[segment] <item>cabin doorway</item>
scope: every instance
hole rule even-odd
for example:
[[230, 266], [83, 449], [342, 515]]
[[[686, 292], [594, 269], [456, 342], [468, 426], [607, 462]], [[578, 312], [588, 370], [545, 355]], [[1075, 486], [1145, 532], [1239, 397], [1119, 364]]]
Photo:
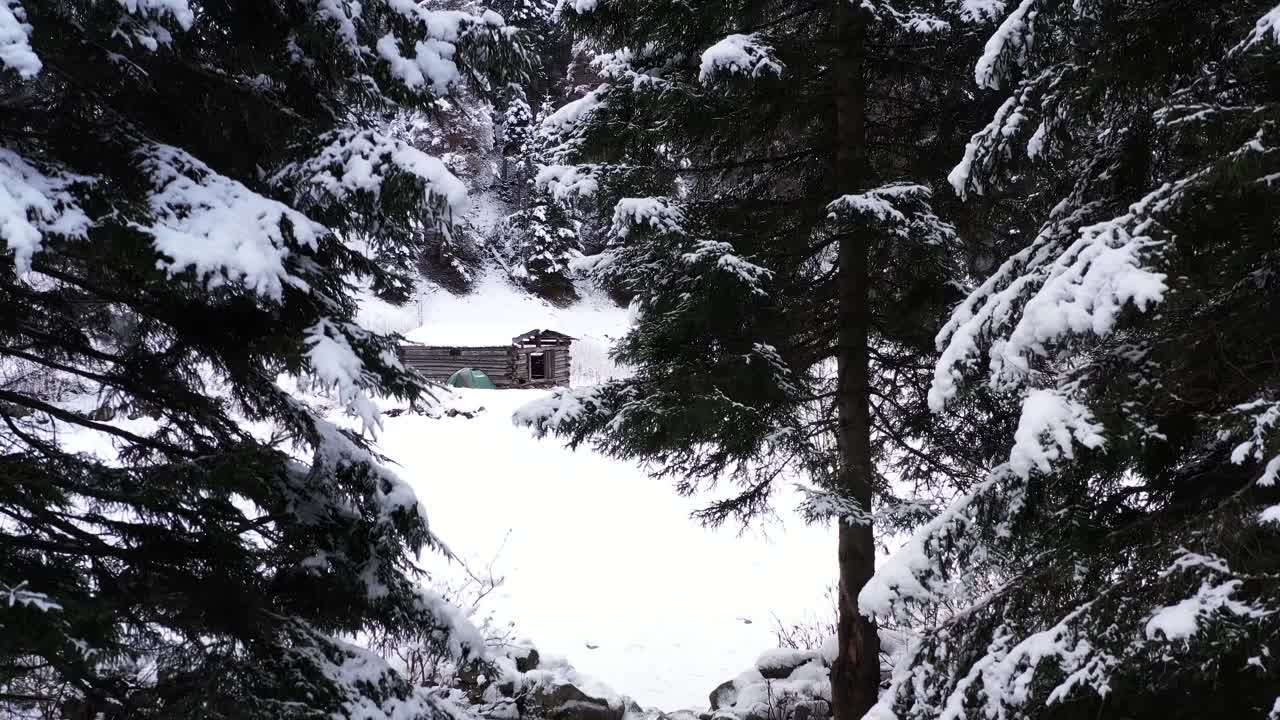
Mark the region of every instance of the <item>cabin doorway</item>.
[[531, 381], [546, 380], [548, 376], [548, 353], [544, 352], [529, 353], [529, 377]]

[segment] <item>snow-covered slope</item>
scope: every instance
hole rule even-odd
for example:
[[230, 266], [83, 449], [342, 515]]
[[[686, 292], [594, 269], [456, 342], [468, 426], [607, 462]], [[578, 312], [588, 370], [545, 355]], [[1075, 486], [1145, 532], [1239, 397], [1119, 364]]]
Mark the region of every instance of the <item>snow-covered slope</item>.
[[[537, 440], [510, 422], [513, 409], [545, 393], [533, 390], [463, 391], [452, 402], [486, 410], [474, 418], [389, 417], [380, 444], [427, 507], [434, 528], [459, 554], [483, 568], [501, 548], [494, 570], [507, 578], [488, 606], [543, 650], [567, 657], [578, 669], [649, 706], [706, 708], [708, 691], [752, 664], [762, 648], [773, 647], [772, 614], [793, 619], [824, 608], [835, 570], [833, 530], [805, 526], [785, 515], [764, 528], [737, 537], [737, 527], [708, 531], [687, 517], [696, 502], [678, 497], [666, 482], [650, 480], [636, 465], [609, 460], [589, 450], [569, 451], [554, 440]], [[429, 569], [451, 573], [440, 558], [423, 558]]]
[[569, 307], [559, 308], [512, 285], [498, 270], [490, 269], [479, 279], [473, 292], [466, 295], [455, 295], [439, 288], [425, 288], [407, 306], [395, 307], [372, 298], [363, 298], [359, 318], [363, 326], [378, 332], [400, 332], [413, 342], [443, 345], [478, 345], [507, 343], [513, 337], [534, 328], [552, 329], [582, 338], [593, 338], [604, 341], [615, 338], [625, 331], [628, 321], [628, 311], [618, 306], [597, 290], [589, 287], [579, 288], [581, 299]]

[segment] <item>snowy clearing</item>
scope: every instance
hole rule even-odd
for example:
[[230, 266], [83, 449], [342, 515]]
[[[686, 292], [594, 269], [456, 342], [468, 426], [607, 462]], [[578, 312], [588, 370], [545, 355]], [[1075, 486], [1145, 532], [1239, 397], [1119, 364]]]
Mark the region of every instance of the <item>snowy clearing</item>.
[[[567, 657], [575, 667], [648, 706], [706, 708], [709, 691], [751, 666], [761, 650], [774, 646], [772, 614], [794, 621], [823, 610], [835, 570], [833, 529], [805, 526], [790, 514], [739, 537], [736, 526], [708, 531], [687, 517], [698, 501], [678, 497], [666, 482], [651, 480], [636, 466], [607, 459], [588, 449], [570, 451], [554, 440], [539, 441], [509, 420], [515, 408], [546, 393], [534, 390], [461, 390], [453, 404], [486, 409], [474, 418], [389, 417], [379, 443], [428, 509], [434, 531], [474, 566], [484, 567], [501, 548], [494, 570], [507, 581], [486, 603], [502, 621], [515, 621], [518, 635], [530, 638], [542, 651]], [[423, 556], [427, 568], [448, 574], [443, 559]], [[784, 497], [780, 510], [786, 511], [795, 503]]]

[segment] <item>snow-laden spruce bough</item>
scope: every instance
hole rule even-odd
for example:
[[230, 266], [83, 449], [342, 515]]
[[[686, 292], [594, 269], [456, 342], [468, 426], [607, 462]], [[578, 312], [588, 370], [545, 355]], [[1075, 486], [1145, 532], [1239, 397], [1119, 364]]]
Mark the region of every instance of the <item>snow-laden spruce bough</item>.
[[[1280, 454], [1274, 427], [1280, 379], [1273, 352], [1274, 323], [1264, 318], [1277, 301], [1276, 182], [1280, 159], [1274, 83], [1264, 89], [1280, 52], [1280, 10], [1257, 3], [1213, 3], [1183, 13], [1155, 6], [1106, 7], [1106, 3], [1023, 0], [1010, 8], [974, 70], [978, 85], [1011, 93], [988, 126], [975, 134], [949, 179], [959, 194], [998, 193], [1022, 171], [1053, 191], [1038, 234], [970, 293], [938, 335], [940, 357], [928, 400], [933, 411], [944, 414], [984, 363], [989, 387], [1021, 397], [1021, 414], [1008, 458], [917, 532], [860, 593], [862, 609], [889, 618], [906, 603], [942, 604], [946, 616], [898, 666], [872, 717], [1073, 717], [1080, 712], [1129, 717], [1280, 717], [1276, 614], [1280, 609], [1274, 482]], [[1146, 47], [1152, 56], [1127, 58], [1128, 47]]]
[[432, 10], [405, 0], [215, 3], [180, 0], [81, 1], [9, 0], [0, 4], [0, 281], [6, 309], [0, 322], [0, 474], [5, 477], [0, 495], [0, 711], [14, 717], [434, 717], [438, 705], [369, 652], [343, 639], [365, 634], [423, 638], [460, 661], [479, 660], [480, 637], [457, 610], [422, 588], [411, 560], [425, 546], [445, 551], [412, 491], [373, 454], [366, 435], [338, 428], [276, 384], [279, 374], [310, 376], [372, 433], [381, 423], [374, 396], [421, 399], [427, 388], [396, 360], [395, 338], [371, 334], [354, 323], [356, 290], [396, 300], [418, 271], [417, 260], [465, 203], [464, 187], [440, 162], [387, 133], [400, 114], [423, 111], [462, 82], [502, 82], [521, 65], [515, 34], [495, 13]]
[[[1280, 717], [1280, 578], [1277, 574], [1280, 367], [1276, 364], [1280, 163], [1276, 61], [1280, 48], [1280, 9], [1273, 0], [1186, 4], [964, 0], [955, 19], [989, 33], [973, 64], [973, 84], [1008, 96], [959, 153], [947, 181], [971, 205], [991, 201], [998, 209], [995, 248], [1011, 248], [993, 272], [963, 282], [967, 294], [942, 325], [925, 403], [944, 426], [995, 404], [990, 426], [1011, 430], [978, 477], [960, 473], [897, 507], [938, 508], [860, 591], [861, 611], [916, 634], [869, 715], [879, 718], [1152, 717]], [[800, 34], [783, 11], [753, 15], [760, 28], [711, 38], [717, 28], [754, 27], [743, 18], [674, 32], [646, 7], [627, 17], [601, 14], [602, 3], [576, 3], [571, 17], [596, 38], [630, 43], [631, 50], [604, 52], [595, 62], [606, 82], [548, 120], [563, 137], [565, 163], [539, 175], [555, 192], [613, 193], [645, 172], [679, 175], [675, 190], [616, 203], [613, 248], [591, 266], [631, 281], [641, 318], [619, 356], [640, 366], [635, 379], [562, 391], [517, 413], [517, 422], [655, 462], [667, 474], [749, 478], [741, 501], [755, 509], [785, 465], [803, 467], [786, 438], [807, 436], [776, 408], [733, 384], [730, 357], [768, 369], [745, 385], [789, 391], [815, 382], [795, 373], [785, 332], [748, 350], [732, 332], [787, 291], [773, 249], [706, 211], [767, 177], [774, 191], [799, 183], [769, 163], [804, 161], [760, 116], [794, 119], [782, 108], [802, 105], [810, 60], [788, 45]], [[689, 164], [616, 159], [622, 131], [658, 132]], [[901, 208], [882, 186], [831, 203], [883, 222]], [[865, 2], [863, 9], [921, 32], [949, 32], [956, 26], [885, 3]], [[697, 69], [679, 59], [699, 56], [683, 42], [699, 33], [704, 49]], [[729, 293], [736, 299], [734, 324], [715, 314]], [[755, 218], [754, 231], [783, 245], [769, 223]], [[734, 210], [759, 213], [759, 195]], [[697, 352], [686, 358], [679, 345], [696, 337]], [[693, 419], [730, 426], [722, 436]], [[768, 137], [767, 153], [741, 147]], [[669, 440], [674, 427], [693, 449]], [[698, 263], [713, 250], [724, 262]]]

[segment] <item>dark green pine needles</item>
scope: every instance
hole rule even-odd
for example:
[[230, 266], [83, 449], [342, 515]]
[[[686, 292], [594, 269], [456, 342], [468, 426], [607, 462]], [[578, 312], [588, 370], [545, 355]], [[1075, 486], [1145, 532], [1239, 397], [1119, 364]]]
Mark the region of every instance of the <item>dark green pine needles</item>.
[[425, 387], [395, 359], [394, 338], [371, 334], [353, 323], [357, 288], [393, 300], [404, 298], [420, 258], [463, 200], [463, 186], [440, 163], [382, 131], [403, 114], [421, 112], [455, 87], [518, 76], [521, 60], [513, 32], [497, 15], [427, 10], [408, 2], [154, 0], [143, 2], [21, 0], [0, 5], [0, 234], [6, 251], [0, 265], [0, 526], [0, 712], [12, 715], [120, 718], [430, 717], [433, 707], [376, 657], [339, 639], [367, 632], [429, 638], [465, 661], [476, 641], [437, 598], [420, 590], [411, 561], [421, 547], [437, 544], [411, 491], [372, 456], [362, 435], [337, 428], [276, 385], [279, 374], [311, 377], [370, 429], [379, 423], [373, 395], [413, 400]]

